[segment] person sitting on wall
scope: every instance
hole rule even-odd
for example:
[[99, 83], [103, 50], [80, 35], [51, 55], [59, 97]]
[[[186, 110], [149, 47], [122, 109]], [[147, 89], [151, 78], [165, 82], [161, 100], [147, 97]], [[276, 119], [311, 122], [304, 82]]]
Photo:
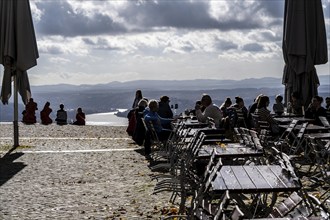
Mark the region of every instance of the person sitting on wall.
[[67, 123], [67, 113], [64, 109], [64, 105], [62, 104], [60, 104], [60, 108], [57, 112], [57, 113], [55, 121], [56, 121], [58, 125], [66, 125]]
[[38, 110], [36, 101], [35, 103], [33, 99], [34, 98], [30, 98], [28, 103], [26, 104], [25, 109], [22, 114], [23, 114], [23, 123], [28, 124], [32, 124], [36, 123], [36, 120], [35, 111]]
[[81, 110], [83, 109], [79, 107], [77, 110], [76, 117], [76, 121], [72, 124], [75, 125], [84, 125], [86, 124], [85, 117], [85, 113]]
[[50, 117], [50, 112], [51, 114], [52, 110], [50, 107], [50, 102], [46, 102], [43, 109], [41, 110], [40, 114], [41, 124], [47, 125], [52, 123], [53, 121]]

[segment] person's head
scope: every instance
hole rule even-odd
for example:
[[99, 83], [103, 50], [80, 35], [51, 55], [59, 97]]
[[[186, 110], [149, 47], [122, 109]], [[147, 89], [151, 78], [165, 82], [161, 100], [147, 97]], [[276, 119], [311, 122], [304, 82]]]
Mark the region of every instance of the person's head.
[[136, 90], [136, 96], [135, 94], [136, 98], [138, 98], [142, 99], [142, 91], [140, 90]]
[[330, 106], [330, 97], [327, 97], [325, 98], [326, 106]]
[[236, 98], [235, 96], [235, 100], [237, 101], [235, 101], [239, 108], [242, 108], [244, 106], [244, 102], [243, 98], [237, 96]]
[[149, 101], [148, 106], [150, 110], [150, 111], [157, 112], [158, 110], [159, 105], [158, 107], [158, 101], [153, 99]]
[[161, 96], [160, 99], [161, 102], [164, 103], [169, 103], [170, 101], [169, 97], [167, 96]]
[[283, 99], [284, 98], [280, 95], [278, 95], [275, 97], [275, 101], [278, 103], [282, 103]]
[[60, 104], [60, 109], [64, 109], [64, 104]]
[[34, 100], [35, 99], [31, 98], [30, 97], [29, 102], [33, 102]]
[[311, 105], [315, 108], [319, 108], [321, 105], [323, 101], [323, 98], [319, 96], [314, 96], [311, 101]]
[[269, 97], [267, 96], [263, 96], [259, 97], [259, 100], [257, 106], [258, 109], [263, 108], [267, 108], [270, 102]]
[[77, 110], [78, 113], [82, 113], [82, 108], [80, 106]]
[[49, 107], [50, 106], [50, 102], [46, 101], [48, 102], [46, 102], [44, 107]]
[[258, 94], [254, 100], [255, 103], [258, 103], [261, 96], [262, 98], [263, 94], [259, 94], [259, 96]]
[[227, 97], [224, 103], [225, 103], [225, 107], [230, 107], [232, 104], [232, 102], [230, 98], [228, 97]]
[[212, 104], [212, 100], [210, 96], [206, 94], [203, 94], [201, 100], [201, 104], [206, 107]]
[[138, 107], [143, 107], [144, 108], [148, 106], [148, 101], [144, 99], [141, 99], [138, 104]]

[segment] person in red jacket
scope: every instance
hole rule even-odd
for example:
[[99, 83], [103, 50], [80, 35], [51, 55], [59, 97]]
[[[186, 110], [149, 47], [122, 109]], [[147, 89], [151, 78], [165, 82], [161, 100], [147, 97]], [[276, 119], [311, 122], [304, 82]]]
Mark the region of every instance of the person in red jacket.
[[40, 113], [41, 124], [47, 125], [52, 123], [54, 121], [49, 117], [51, 116], [49, 116], [52, 111], [52, 109], [50, 107], [50, 102], [46, 102], [44, 106], [44, 107]]

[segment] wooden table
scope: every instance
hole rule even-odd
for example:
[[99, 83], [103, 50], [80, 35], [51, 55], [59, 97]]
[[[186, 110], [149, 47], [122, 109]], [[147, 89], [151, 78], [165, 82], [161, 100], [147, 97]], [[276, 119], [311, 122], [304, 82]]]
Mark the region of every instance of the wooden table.
[[330, 133], [308, 133], [310, 134], [306, 134], [303, 136], [307, 138], [320, 139], [330, 139]]
[[298, 122], [298, 123], [302, 123], [307, 122], [312, 123], [316, 121], [313, 119], [311, 119], [303, 117], [274, 117], [274, 121], [275, 120], [280, 124], [290, 124], [294, 119], [299, 121]]
[[234, 199], [247, 218], [264, 217], [268, 216], [269, 212], [271, 211], [277, 200], [277, 192], [288, 192], [297, 191], [301, 189], [300, 181], [293, 178], [279, 165], [258, 165], [250, 166], [244, 165], [242, 166], [223, 166], [217, 173], [215, 179], [211, 182], [212, 186], [211, 193], [215, 196], [219, 195], [220, 196], [227, 191], [228, 191], [231, 198]]
[[270, 192], [282, 192], [295, 191], [299, 190], [301, 186], [299, 182], [294, 180], [291, 176], [284, 171], [281, 166], [277, 165], [256, 165], [254, 166], [223, 166], [217, 174], [216, 178], [212, 183], [212, 192], [222, 194], [227, 190], [231, 193], [247, 193]]
[[182, 121], [182, 122], [186, 128], [204, 128], [209, 126], [209, 124], [208, 123], [204, 123], [197, 121], [199, 120], [194, 120], [189, 119]]
[[225, 158], [235, 158], [256, 157], [262, 157], [265, 153], [261, 150], [257, 150], [247, 146], [239, 144], [240, 143], [223, 143], [222, 147], [218, 145], [202, 145], [202, 146], [199, 151], [197, 157], [201, 159], [208, 158], [211, 156], [213, 149], [216, 149], [216, 157]]
[[[326, 127], [312, 124], [308, 124], [305, 131], [307, 133], [311, 133], [326, 132], [330, 131], [330, 127]], [[284, 130], [288, 128], [289, 125], [279, 125], [279, 127], [284, 129]], [[302, 126], [300, 125], [296, 125], [294, 129], [295, 130], [300, 130]]]

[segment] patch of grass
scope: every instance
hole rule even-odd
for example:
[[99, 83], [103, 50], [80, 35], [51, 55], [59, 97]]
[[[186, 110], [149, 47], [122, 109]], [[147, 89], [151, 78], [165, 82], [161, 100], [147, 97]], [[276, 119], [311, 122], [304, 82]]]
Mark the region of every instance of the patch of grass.
[[[2, 145], [4, 146], [0, 146], [0, 151], [8, 151], [12, 149], [14, 147], [11, 145]], [[18, 146], [16, 149], [28, 149], [33, 148], [33, 146], [23, 145]]]

